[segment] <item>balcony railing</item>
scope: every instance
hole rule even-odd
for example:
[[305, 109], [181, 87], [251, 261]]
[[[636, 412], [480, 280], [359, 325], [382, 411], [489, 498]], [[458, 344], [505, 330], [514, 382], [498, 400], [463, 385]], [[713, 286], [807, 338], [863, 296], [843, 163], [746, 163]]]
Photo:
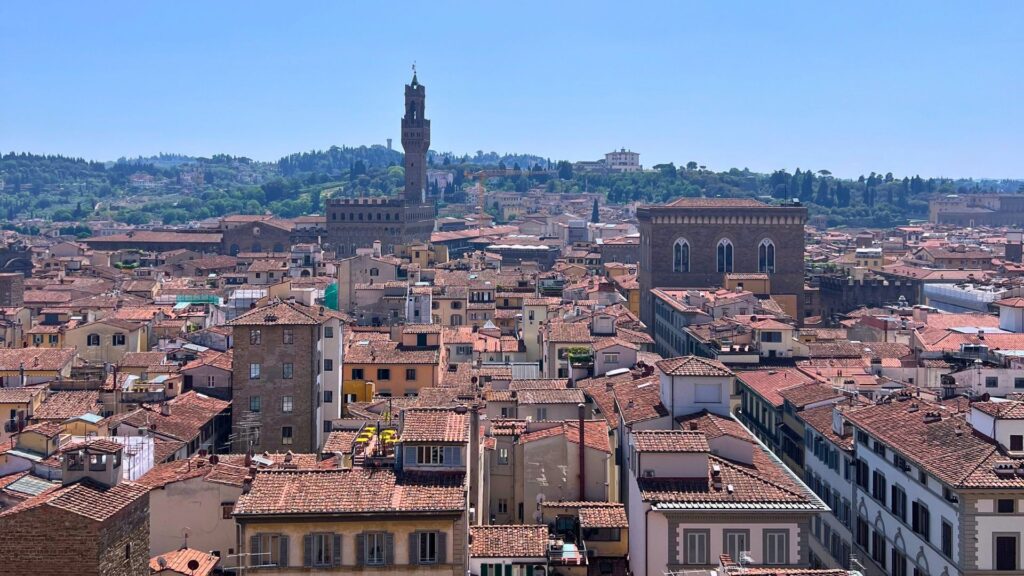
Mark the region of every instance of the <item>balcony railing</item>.
[[576, 565], [585, 567], [588, 563], [586, 547], [570, 543], [551, 543], [548, 548], [548, 557], [549, 563], [557, 565], [568, 566]]

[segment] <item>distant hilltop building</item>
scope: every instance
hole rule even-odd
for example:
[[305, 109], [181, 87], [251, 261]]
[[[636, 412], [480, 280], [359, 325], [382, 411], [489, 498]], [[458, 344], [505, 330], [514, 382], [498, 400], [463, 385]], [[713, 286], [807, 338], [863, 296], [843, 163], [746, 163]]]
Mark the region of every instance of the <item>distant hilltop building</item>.
[[624, 148], [610, 152], [606, 154], [604, 159], [595, 161], [582, 161], [576, 162], [573, 166], [575, 172], [582, 173], [604, 173], [635, 172], [642, 171], [643, 168], [639, 160], [639, 153]]
[[971, 227], [984, 226], [1019, 226], [1024, 220], [1024, 195], [978, 194], [976, 195], [952, 195], [932, 200], [929, 205], [929, 219], [932, 223]]
[[419, 83], [415, 71], [411, 83], [405, 86], [405, 114], [402, 119], [402, 145], [404, 150], [405, 187], [403, 197], [332, 198], [327, 201], [327, 241], [339, 258], [355, 255], [357, 248], [371, 248], [375, 240], [381, 241], [385, 253], [392, 253], [394, 246], [429, 241], [434, 225], [434, 205], [426, 200], [427, 174], [427, 153], [430, 143], [430, 121], [425, 116], [425, 86]]

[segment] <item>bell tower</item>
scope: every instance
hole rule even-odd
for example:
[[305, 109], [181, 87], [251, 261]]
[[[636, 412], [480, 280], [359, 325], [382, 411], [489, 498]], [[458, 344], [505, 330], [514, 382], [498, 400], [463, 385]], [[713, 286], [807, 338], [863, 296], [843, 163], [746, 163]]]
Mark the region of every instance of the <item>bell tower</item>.
[[405, 114], [401, 120], [402, 134], [401, 140], [405, 155], [404, 161], [405, 175], [405, 202], [420, 205], [425, 202], [427, 153], [430, 143], [430, 121], [425, 118], [425, 87], [418, 82], [414, 65], [412, 82], [405, 86]]

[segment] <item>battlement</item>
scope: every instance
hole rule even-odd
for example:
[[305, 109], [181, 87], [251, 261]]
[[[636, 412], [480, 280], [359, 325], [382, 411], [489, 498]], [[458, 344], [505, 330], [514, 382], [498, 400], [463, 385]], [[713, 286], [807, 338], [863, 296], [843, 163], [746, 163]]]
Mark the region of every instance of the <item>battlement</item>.
[[350, 207], [357, 206], [361, 207], [378, 206], [392, 208], [401, 208], [404, 204], [403, 199], [390, 197], [359, 197], [357, 198], [332, 198], [327, 201], [327, 207]]

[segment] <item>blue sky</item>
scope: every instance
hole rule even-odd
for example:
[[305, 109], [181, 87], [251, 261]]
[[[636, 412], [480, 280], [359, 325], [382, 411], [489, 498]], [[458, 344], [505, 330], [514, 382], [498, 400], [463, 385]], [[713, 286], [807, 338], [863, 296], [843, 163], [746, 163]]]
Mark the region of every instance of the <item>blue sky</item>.
[[293, 152], [338, 145], [374, 144], [398, 137], [403, 93], [414, 60], [428, 89], [427, 116], [433, 120], [433, 149], [445, 151], [530, 152], [557, 159], [591, 159], [620, 146], [640, 151], [643, 164], [696, 161], [715, 169], [828, 169], [844, 177], [873, 171], [934, 176], [1024, 177], [1024, 2], [528, 2], [164, 2], [62, 2], [11, 0], [0, 4], [0, 150], [66, 154], [101, 159], [169, 152], [204, 155], [222, 152], [268, 160]]

